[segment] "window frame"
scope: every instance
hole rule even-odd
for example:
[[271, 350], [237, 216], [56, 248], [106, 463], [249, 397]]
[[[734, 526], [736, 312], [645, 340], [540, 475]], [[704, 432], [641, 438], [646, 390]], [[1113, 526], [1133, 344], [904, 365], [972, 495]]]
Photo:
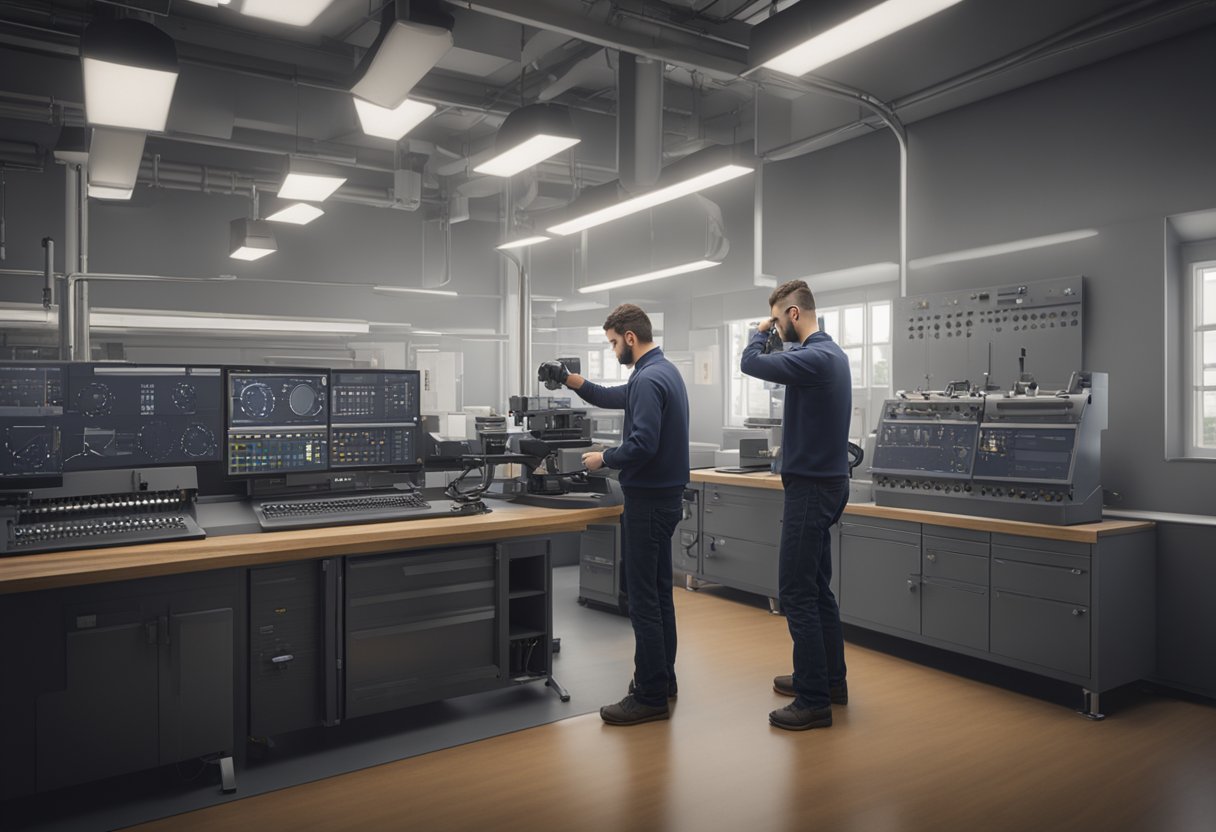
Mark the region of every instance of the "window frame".
[[1184, 415], [1185, 455], [1193, 459], [1216, 459], [1216, 443], [1205, 445], [1202, 438], [1203, 424], [1203, 401], [1205, 394], [1216, 394], [1216, 384], [1204, 384], [1204, 371], [1216, 371], [1216, 364], [1208, 365], [1203, 364], [1204, 350], [1204, 334], [1216, 331], [1216, 321], [1204, 323], [1204, 282], [1208, 275], [1216, 276], [1216, 259], [1188, 262], [1189, 280], [1185, 302], [1184, 319], [1189, 322], [1184, 346], [1184, 388], [1185, 392]]

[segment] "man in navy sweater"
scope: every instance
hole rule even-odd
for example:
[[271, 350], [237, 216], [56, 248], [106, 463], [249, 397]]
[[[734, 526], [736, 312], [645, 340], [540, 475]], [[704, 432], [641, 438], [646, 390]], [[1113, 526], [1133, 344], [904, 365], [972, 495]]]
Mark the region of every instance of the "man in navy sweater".
[[605, 467], [617, 469], [624, 497], [623, 530], [623, 560], [630, 619], [635, 633], [635, 673], [627, 694], [620, 702], [601, 708], [601, 718], [610, 725], [629, 725], [669, 718], [668, 698], [676, 696], [676, 626], [672, 592], [672, 537], [681, 516], [683, 490], [689, 479], [689, 408], [686, 388], [679, 372], [653, 341], [651, 322], [645, 312], [634, 304], [619, 305], [604, 322], [605, 334], [620, 363], [634, 368], [626, 386], [602, 387], [568, 372], [557, 362], [542, 364], [539, 378], [564, 383], [594, 407], [625, 410], [621, 445], [599, 453], [584, 453], [583, 462], [590, 471]]
[[[774, 678], [775, 691], [795, 698], [790, 705], [770, 713], [770, 724], [788, 730], [803, 730], [832, 725], [831, 704], [847, 704], [846, 666], [838, 605], [829, 585], [831, 576], [830, 527], [839, 520], [849, 497], [847, 449], [852, 385], [848, 358], [830, 336], [818, 329], [814, 298], [805, 281], [797, 280], [777, 286], [769, 298], [772, 318], [761, 324], [742, 353], [741, 372], [785, 387], [781, 473], [785, 495], [779, 554], [779, 597], [793, 642], [793, 675]], [[775, 325], [783, 341], [801, 345], [788, 351], [764, 354], [770, 327]]]

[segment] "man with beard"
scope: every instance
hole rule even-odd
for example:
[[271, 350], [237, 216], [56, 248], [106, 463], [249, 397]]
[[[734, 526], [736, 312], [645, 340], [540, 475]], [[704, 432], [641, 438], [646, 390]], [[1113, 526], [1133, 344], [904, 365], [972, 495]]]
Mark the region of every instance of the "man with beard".
[[626, 385], [607, 388], [588, 381], [554, 361], [540, 366], [539, 380], [563, 383], [594, 407], [625, 410], [621, 445], [599, 453], [585, 453], [582, 462], [591, 471], [604, 467], [619, 469], [624, 502], [622, 550], [629, 614], [635, 634], [635, 671], [626, 696], [620, 702], [600, 708], [603, 721], [612, 725], [630, 725], [669, 718], [668, 699], [676, 697], [676, 626], [672, 592], [672, 535], [681, 516], [682, 493], [689, 479], [689, 409], [687, 392], [680, 373], [653, 341], [651, 320], [638, 305], [621, 304], [609, 315], [602, 328], [620, 364], [634, 368]]
[[[848, 358], [830, 336], [818, 329], [814, 298], [805, 281], [797, 280], [778, 285], [769, 298], [771, 318], [760, 325], [741, 355], [741, 371], [750, 376], [785, 386], [781, 473], [784, 490], [784, 505], [779, 554], [779, 598], [793, 642], [793, 675], [774, 678], [775, 692], [794, 697], [793, 703], [770, 713], [770, 725], [789, 730], [803, 730], [832, 725], [831, 704], [847, 704], [846, 666], [838, 605], [829, 585], [831, 574], [830, 528], [840, 518], [848, 499], [847, 443], [851, 411], [851, 377]], [[801, 345], [788, 351], [763, 354], [770, 327], [775, 325], [784, 342]]]

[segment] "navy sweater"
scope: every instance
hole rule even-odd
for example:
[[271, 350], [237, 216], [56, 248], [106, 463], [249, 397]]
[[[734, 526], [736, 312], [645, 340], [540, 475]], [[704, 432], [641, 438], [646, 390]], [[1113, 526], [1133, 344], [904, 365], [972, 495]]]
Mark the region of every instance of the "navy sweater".
[[767, 333], [756, 332], [742, 353], [741, 370], [746, 375], [785, 386], [781, 469], [783, 474], [817, 478], [842, 477], [848, 474], [847, 447], [852, 406], [852, 384], [848, 358], [830, 336], [820, 331], [813, 334], [799, 347], [780, 353], [763, 354]]
[[626, 385], [606, 387], [586, 381], [576, 393], [594, 407], [625, 410], [621, 446], [604, 451], [604, 463], [608, 468], [620, 469], [620, 482], [623, 487], [662, 488], [686, 485], [689, 480], [689, 408], [686, 388], [678, 370], [656, 346], [637, 361]]

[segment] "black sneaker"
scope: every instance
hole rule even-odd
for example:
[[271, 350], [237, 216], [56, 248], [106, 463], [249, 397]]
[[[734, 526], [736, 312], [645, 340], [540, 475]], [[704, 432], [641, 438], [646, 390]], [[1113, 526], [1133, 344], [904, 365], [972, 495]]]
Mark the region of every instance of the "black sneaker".
[[[773, 683], [773, 688], [776, 693], [787, 696], [794, 697], [796, 693], [793, 687], [793, 675], [774, 676]], [[830, 703], [838, 705], [848, 705], [848, 691], [847, 680], [829, 688]]]
[[799, 708], [792, 703], [785, 707], [774, 711], [769, 714], [769, 721], [772, 726], [787, 730], [800, 731], [823, 727], [830, 727], [833, 723], [832, 714], [830, 706], [822, 709]]
[[[669, 682], [668, 687], [667, 696], [668, 700], [677, 698], [678, 692], [678, 685], [674, 682]], [[636, 694], [636, 687], [635, 680], [631, 679], [629, 683], [627, 692], [630, 696]]]
[[618, 703], [601, 707], [600, 712], [601, 717], [604, 722], [611, 725], [633, 725], [653, 721], [669, 719], [670, 713], [668, 705], [656, 706], [645, 705], [639, 702], [632, 695], [628, 695]]

